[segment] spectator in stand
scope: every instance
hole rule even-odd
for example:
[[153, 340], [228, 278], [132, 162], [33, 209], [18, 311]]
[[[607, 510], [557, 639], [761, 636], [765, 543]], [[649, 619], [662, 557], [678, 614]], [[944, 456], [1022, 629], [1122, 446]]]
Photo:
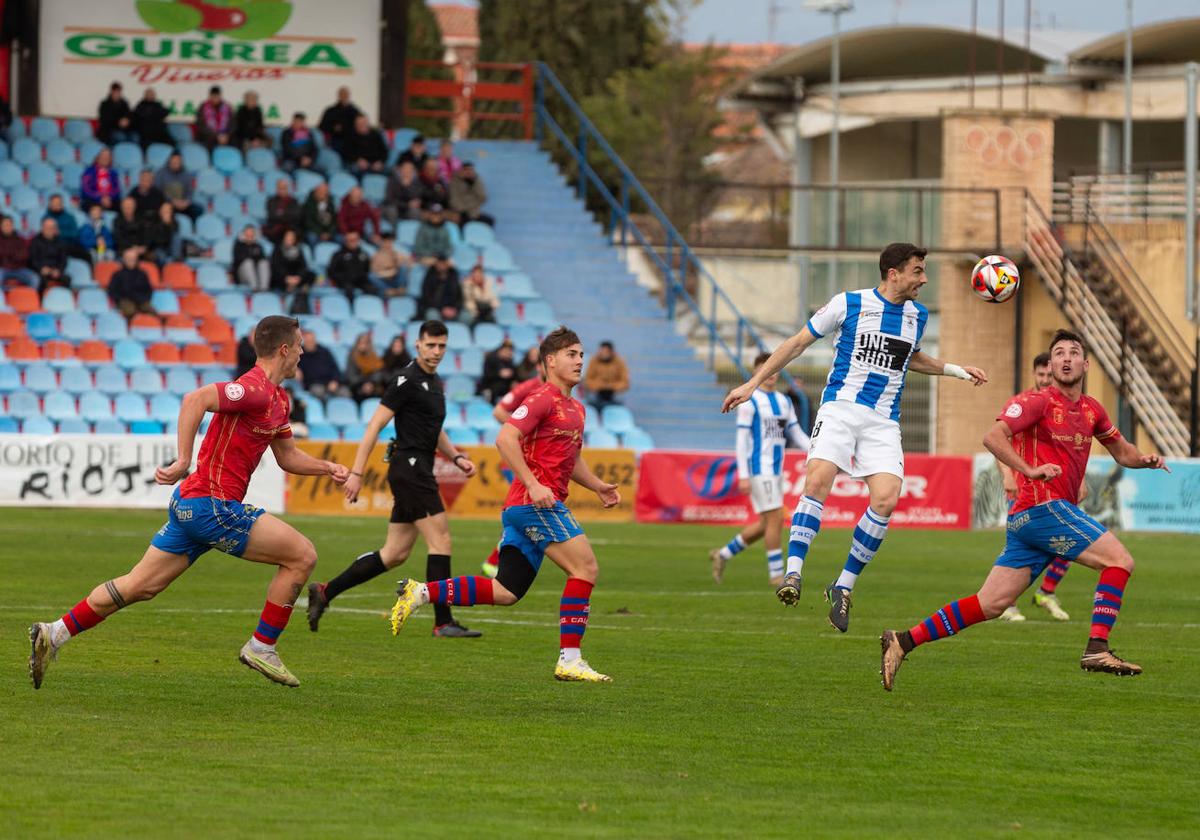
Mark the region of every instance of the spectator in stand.
[[381, 131], [371, 127], [367, 116], [360, 114], [355, 118], [352, 130], [344, 139], [341, 150], [341, 155], [347, 169], [359, 178], [369, 172], [381, 173], [385, 170], [388, 151], [386, 142]]
[[517, 371], [514, 362], [514, 346], [510, 338], [504, 338], [499, 347], [485, 355], [482, 374], [478, 384], [478, 393], [494, 405], [509, 392], [517, 381]]
[[472, 163], [466, 161], [451, 179], [448, 191], [451, 211], [457, 216], [460, 225], [465, 226], [467, 222], [478, 221], [490, 226], [494, 226], [494, 217], [480, 211], [487, 200], [487, 192]]
[[355, 186], [345, 195], [339, 208], [337, 221], [339, 233], [343, 236], [352, 231], [357, 233], [363, 238], [376, 243], [379, 237], [381, 219], [379, 211], [364, 198], [362, 187]]
[[454, 175], [462, 168], [463, 164], [454, 154], [452, 142], [447, 139], [442, 142], [439, 148], [437, 159], [440, 177], [443, 182], [449, 184], [452, 180]]
[[296, 231], [290, 228], [285, 230], [282, 238], [275, 248], [270, 259], [271, 277], [271, 288], [283, 294], [301, 293], [307, 294], [315, 278], [308, 266]]
[[233, 127], [233, 115], [231, 107], [223, 98], [221, 88], [215, 85], [210, 88], [208, 96], [197, 111], [195, 126], [195, 135], [197, 142], [204, 144], [211, 152], [217, 145], [230, 145]]
[[248, 224], [243, 229], [234, 244], [231, 271], [236, 283], [247, 287], [254, 291], [265, 291], [270, 287], [271, 275], [270, 264], [263, 247], [257, 236], [257, 231], [254, 225]]
[[289, 421], [294, 438], [307, 439], [310, 433], [307, 423], [307, 409], [306, 402], [301, 398], [295, 395], [294, 388], [290, 383], [284, 389], [288, 393], [291, 406]]
[[389, 177], [383, 208], [383, 216], [393, 223], [402, 219], [418, 221], [421, 217], [421, 201], [423, 189], [417, 177], [417, 170], [411, 161], [402, 161], [393, 170]]
[[235, 379], [239, 378], [255, 366], [257, 358], [257, 354], [254, 347], [255, 326], [251, 326], [246, 335], [239, 340], [236, 350], [236, 360]]
[[92, 254], [95, 262], [111, 259], [115, 251], [115, 244], [112, 232], [105, 222], [103, 209], [97, 204], [89, 208], [87, 222], [79, 229], [79, 243]]
[[592, 404], [599, 410], [608, 405], [619, 404], [618, 396], [629, 389], [629, 376], [626, 363], [616, 352], [611, 341], [602, 341], [597, 352], [588, 363], [584, 383]]
[[409, 261], [404, 253], [396, 250], [394, 246], [394, 235], [385, 231], [380, 237], [379, 248], [371, 258], [370, 265], [370, 278], [380, 295], [386, 297], [402, 296], [407, 294]]
[[302, 212], [303, 229], [307, 243], [314, 247], [320, 242], [335, 240], [337, 232], [337, 213], [330, 195], [328, 184], [323, 181], [311, 191], [305, 201]]
[[94, 204], [99, 204], [104, 210], [115, 210], [121, 197], [119, 174], [112, 168], [112, 155], [109, 149], [103, 148], [97, 154], [93, 162], [83, 173], [81, 177], [80, 202], [82, 209], [86, 211]]
[[476, 264], [470, 271], [463, 285], [463, 305], [472, 322], [472, 326], [485, 322], [495, 322], [500, 302], [491, 279], [486, 276], [482, 265]]
[[257, 93], [253, 91], [247, 91], [244, 95], [242, 103], [238, 106], [234, 118], [232, 138], [231, 143], [245, 149], [267, 146], [269, 142], [265, 129], [263, 113]]
[[360, 403], [367, 398], [382, 395], [382, 377], [384, 362], [373, 347], [370, 332], [364, 332], [358, 336], [347, 359], [345, 374], [346, 383], [353, 399]]
[[79, 226], [73, 211], [66, 209], [62, 195], [56, 193], [51, 195], [48, 200], [47, 209], [42, 219], [52, 218], [58, 226], [59, 234], [67, 249], [69, 256], [83, 260], [90, 264], [92, 259], [90, 252], [79, 243]]
[[13, 121], [13, 116], [10, 104], [5, 96], [0, 96], [0, 135], [6, 135]]
[[0, 220], [0, 287], [11, 285], [17, 283], [34, 288], [38, 283], [38, 274], [29, 268], [29, 243], [16, 232], [12, 217], [2, 216]]
[[153, 291], [149, 277], [139, 266], [140, 256], [137, 248], [129, 248], [122, 252], [122, 267], [112, 275], [107, 291], [114, 306], [128, 320], [138, 313], [157, 314], [151, 303]]
[[412, 164], [415, 172], [419, 172], [423, 169], [426, 159], [430, 157], [428, 153], [425, 139], [423, 135], [417, 134], [412, 140], [409, 147], [401, 153], [398, 160], [398, 164], [407, 162]]
[[372, 293], [375, 289], [370, 280], [370, 259], [366, 252], [361, 248], [360, 237], [358, 233], [351, 231], [345, 235], [343, 246], [331, 257], [326, 273], [330, 282], [342, 291], [352, 301], [356, 293]]
[[291, 193], [291, 182], [285, 178], [280, 178], [276, 185], [276, 192], [266, 202], [267, 217], [263, 227], [263, 236], [276, 245], [281, 241], [284, 233], [289, 230], [299, 232], [302, 226], [302, 206]]
[[404, 334], [397, 334], [392, 339], [383, 357], [383, 368], [382, 375], [384, 384], [394, 381], [413, 360], [407, 348]]
[[298, 366], [297, 376], [302, 382], [309, 393], [321, 400], [344, 393], [343, 377], [335, 359], [329, 349], [317, 343], [315, 334], [310, 330], [305, 330], [302, 337], [303, 349]]
[[432, 265], [426, 270], [417, 309], [419, 318], [423, 312], [425, 318], [432, 320], [454, 321], [460, 317], [463, 307], [463, 293], [459, 275], [446, 254], [442, 253], [437, 255]]
[[319, 125], [320, 130], [326, 134], [330, 145], [335, 151], [342, 152], [344, 141], [353, 130], [355, 120], [362, 112], [351, 101], [349, 88], [343, 86], [338, 89], [336, 102], [323, 112]]
[[163, 168], [159, 169], [154, 178], [154, 184], [162, 193], [166, 201], [170, 202], [177, 213], [185, 214], [194, 221], [203, 213], [203, 209], [192, 201], [193, 191], [193, 178], [183, 167], [182, 155], [178, 152], [172, 152]]
[[182, 257], [182, 241], [180, 236], [178, 223], [175, 218], [174, 209], [170, 202], [160, 204], [155, 218], [145, 223], [147, 246], [146, 256], [161, 267], [170, 261], [179, 261]]
[[447, 184], [441, 180], [439, 166], [437, 160], [432, 158], [427, 158], [420, 169], [418, 178], [421, 188], [421, 208], [428, 211], [435, 205], [439, 205], [444, 208], [449, 205], [449, 196]]
[[538, 345], [535, 345], [527, 350], [521, 361], [517, 366], [517, 379], [521, 382], [540, 376], [540, 358]]
[[412, 251], [414, 259], [424, 265], [431, 265], [439, 255], [449, 254], [453, 248], [449, 233], [446, 227], [442, 206], [435, 204], [430, 209], [418, 230]]
[[137, 202], [133, 196], [127, 196], [120, 202], [120, 212], [113, 225], [113, 235], [116, 253], [124, 254], [128, 248], [137, 248], [140, 254], [144, 252], [148, 242], [146, 226], [137, 213]]
[[96, 135], [99, 140], [107, 145], [113, 145], [119, 142], [137, 140], [132, 124], [133, 113], [128, 102], [124, 97], [122, 85], [115, 81], [110, 86], [109, 94], [98, 106], [98, 123]]
[[137, 217], [141, 220], [148, 223], [156, 220], [159, 216], [159, 209], [166, 201], [163, 191], [154, 184], [154, 173], [149, 169], [144, 169], [140, 172], [137, 186], [128, 195], [135, 200]]
[[132, 123], [144, 150], [154, 143], [175, 145], [167, 129], [166, 120], [169, 115], [169, 110], [157, 100], [154, 88], [146, 88], [141, 99], [133, 110]]
[[58, 233], [57, 224], [51, 219], [43, 219], [40, 233], [34, 237], [30, 245], [30, 266], [40, 279], [39, 292], [43, 292], [49, 287], [55, 285], [70, 286], [70, 279], [66, 271], [68, 255], [67, 248]]
[[281, 134], [281, 169], [290, 173], [298, 169], [304, 169], [324, 174], [315, 163], [319, 151], [314, 132], [306, 123], [306, 115], [302, 112], [295, 112], [291, 124]]

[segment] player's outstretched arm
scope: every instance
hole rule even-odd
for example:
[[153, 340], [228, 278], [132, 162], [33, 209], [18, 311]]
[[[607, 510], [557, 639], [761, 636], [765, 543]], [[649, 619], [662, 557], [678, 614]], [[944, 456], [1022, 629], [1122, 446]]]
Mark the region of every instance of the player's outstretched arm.
[[357, 450], [354, 463], [344, 484], [344, 496], [352, 503], [356, 502], [362, 486], [362, 480], [371, 454], [382, 430], [394, 418], [394, 411], [383, 405], [379, 405], [368, 422], [362, 439]]
[[580, 453], [577, 458], [571, 474], [571, 480], [580, 485], [596, 493], [605, 508], [610, 508], [620, 504], [620, 495], [618, 489], [618, 485], [606, 482], [595, 475]]
[[1046, 480], [1059, 476], [1063, 470], [1058, 465], [1048, 464], [1032, 467], [1018, 454], [1012, 444], [1012, 431], [1008, 424], [998, 420], [983, 438], [984, 447], [1002, 464], [1032, 480]]
[[344, 483], [349, 475], [349, 471], [345, 466], [314, 457], [296, 447], [294, 438], [275, 438], [271, 444], [272, 451], [280, 468], [287, 472], [298, 475], [328, 475], [338, 484]]
[[750, 396], [766, 379], [780, 371], [800, 355], [819, 338], [806, 325], [798, 333], [783, 342], [747, 382], [729, 392], [722, 406], [722, 413], [727, 413], [750, 398]]
[[1171, 472], [1164, 458], [1156, 453], [1142, 453], [1135, 445], [1119, 434], [1114, 435], [1101, 441], [1109, 451], [1115, 461], [1123, 467], [1134, 469], [1162, 469]]
[[983, 369], [971, 366], [961, 366], [951, 363], [947, 363], [930, 356], [919, 350], [911, 358], [909, 364], [909, 370], [933, 376], [950, 376], [974, 383], [976, 387], [988, 382], [987, 374]]
[[155, 477], [158, 484], [173, 485], [185, 476], [191, 464], [194, 441], [204, 416], [208, 412], [216, 412], [219, 407], [219, 396], [216, 384], [210, 384], [188, 393], [182, 401], [178, 422], [177, 449], [177, 458], [172, 464], [156, 469]]
[[474, 476], [476, 468], [468, 456], [456, 447], [443, 429], [439, 434], [437, 449], [443, 456], [449, 460], [468, 477]]
[[537, 507], [548, 508], [553, 506], [555, 499], [552, 491], [540, 483], [533, 474], [526, 461], [521, 446], [522, 434], [520, 430], [511, 424], [505, 424], [497, 435], [495, 443], [497, 449], [502, 457], [525, 487], [533, 504]]

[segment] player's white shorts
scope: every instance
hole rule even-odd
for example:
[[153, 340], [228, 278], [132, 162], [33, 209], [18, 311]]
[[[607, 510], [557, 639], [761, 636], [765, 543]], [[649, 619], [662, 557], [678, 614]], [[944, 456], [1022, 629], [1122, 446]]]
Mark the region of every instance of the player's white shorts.
[[750, 477], [751, 502], [753, 510], [757, 514], [779, 509], [783, 507], [783, 487], [782, 476], [759, 475]]
[[872, 409], [848, 401], [837, 400], [821, 404], [816, 416], [811, 436], [811, 447], [807, 460], [820, 459], [832, 462], [849, 475], [860, 478], [877, 473], [888, 473], [904, 478], [904, 461], [899, 424], [881, 416]]

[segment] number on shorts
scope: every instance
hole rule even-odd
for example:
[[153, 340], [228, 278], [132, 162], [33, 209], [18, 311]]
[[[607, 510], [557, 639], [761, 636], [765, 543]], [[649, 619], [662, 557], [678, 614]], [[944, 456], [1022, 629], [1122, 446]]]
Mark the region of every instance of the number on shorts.
[[820, 431], [823, 421], [819, 420], [814, 424], [810, 438], [810, 442], [816, 439]]

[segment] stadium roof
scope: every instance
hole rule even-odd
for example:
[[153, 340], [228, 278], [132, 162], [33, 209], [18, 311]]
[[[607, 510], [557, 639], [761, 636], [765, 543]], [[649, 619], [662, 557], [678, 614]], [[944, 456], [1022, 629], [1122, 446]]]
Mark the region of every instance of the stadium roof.
[[[1155, 23], [1135, 28], [1132, 33], [1133, 61], [1138, 64], [1165, 63], [1176, 64], [1200, 59], [1200, 18], [1186, 18]], [[1124, 55], [1125, 32], [1121, 31], [1104, 37], [1082, 46], [1069, 54], [1071, 62], [1122, 62]]]

